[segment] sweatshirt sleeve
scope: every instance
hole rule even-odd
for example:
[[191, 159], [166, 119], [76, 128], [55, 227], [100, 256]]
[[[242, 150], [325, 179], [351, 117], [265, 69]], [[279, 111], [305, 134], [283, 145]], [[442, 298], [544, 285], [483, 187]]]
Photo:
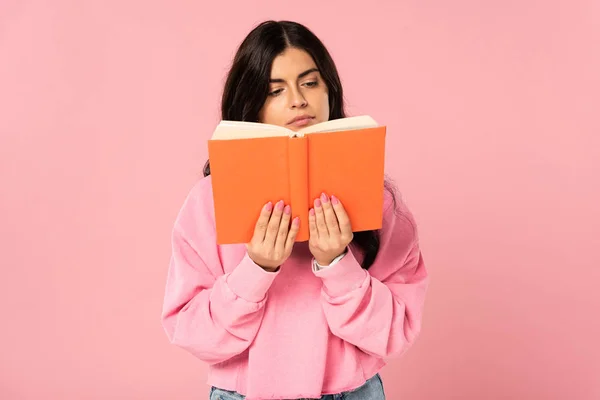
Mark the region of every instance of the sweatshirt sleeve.
[[267, 272], [253, 262], [246, 253], [240, 262], [232, 272], [224, 273], [217, 248], [214, 222], [207, 199], [210, 194], [202, 193], [197, 187], [186, 200], [175, 223], [171, 238], [172, 250], [168, 271], [162, 313], [162, 325], [171, 343], [181, 347], [200, 359], [210, 364], [221, 363], [246, 350], [252, 342], [261, 324], [267, 292], [278, 273]]
[[382, 230], [379, 253], [375, 261], [368, 270], [363, 269], [355, 256], [354, 250], [350, 247], [346, 255], [336, 264], [328, 268], [314, 272], [322, 281], [321, 302], [329, 327], [333, 334], [356, 346], [367, 353], [379, 357], [395, 357], [401, 355], [414, 343], [421, 329], [424, 301], [429, 279], [419, 245], [416, 226], [409, 210], [399, 211], [391, 206], [391, 211], [387, 213]]

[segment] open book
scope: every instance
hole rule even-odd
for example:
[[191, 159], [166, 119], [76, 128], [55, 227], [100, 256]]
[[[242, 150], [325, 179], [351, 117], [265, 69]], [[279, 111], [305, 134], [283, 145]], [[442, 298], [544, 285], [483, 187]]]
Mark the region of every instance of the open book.
[[255, 225], [263, 205], [270, 201], [274, 204], [281, 199], [291, 206], [292, 218], [300, 216], [300, 230], [295, 241], [306, 241], [309, 237], [308, 213], [315, 199], [323, 192], [339, 198], [349, 216], [354, 232], [381, 228], [382, 224], [384, 185], [384, 159], [386, 126], [379, 126], [370, 116], [357, 116], [328, 121], [309, 126], [296, 132], [284, 127], [254, 122], [220, 121], [208, 143], [218, 244], [248, 243], [252, 237]]

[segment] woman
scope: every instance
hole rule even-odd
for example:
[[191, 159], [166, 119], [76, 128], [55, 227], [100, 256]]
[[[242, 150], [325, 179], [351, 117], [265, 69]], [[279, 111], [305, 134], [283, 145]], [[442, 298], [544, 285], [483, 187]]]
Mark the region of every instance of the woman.
[[[266, 204], [261, 211], [251, 242], [245, 245], [217, 246], [216, 241], [209, 163], [207, 161], [203, 178], [192, 188], [175, 222], [172, 239], [173, 252], [169, 268], [162, 320], [169, 340], [209, 364], [210, 399], [384, 399], [384, 390], [379, 373], [386, 357], [399, 356], [411, 346], [420, 331], [423, 305], [428, 282], [428, 275], [421, 256], [415, 221], [406, 206], [396, 199], [390, 185], [386, 185], [384, 219], [381, 231], [351, 232], [349, 219], [339, 199], [326, 193], [314, 201], [310, 213], [310, 241], [294, 243], [299, 224], [297, 220], [290, 221], [290, 207], [280, 202]], [[260, 122], [285, 126], [293, 130], [328, 120], [344, 117], [343, 91], [335, 65], [323, 44], [311, 31], [298, 23], [266, 21], [252, 30], [239, 47], [225, 85], [222, 101], [222, 119]]]

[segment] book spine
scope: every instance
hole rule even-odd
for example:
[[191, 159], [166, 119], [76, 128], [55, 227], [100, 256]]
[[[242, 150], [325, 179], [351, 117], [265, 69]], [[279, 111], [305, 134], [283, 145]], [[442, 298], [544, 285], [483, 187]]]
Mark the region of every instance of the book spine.
[[294, 137], [289, 139], [288, 154], [289, 158], [289, 175], [292, 218], [300, 217], [300, 230], [295, 241], [305, 241], [309, 239], [308, 212], [309, 208], [308, 189], [308, 145], [306, 137]]

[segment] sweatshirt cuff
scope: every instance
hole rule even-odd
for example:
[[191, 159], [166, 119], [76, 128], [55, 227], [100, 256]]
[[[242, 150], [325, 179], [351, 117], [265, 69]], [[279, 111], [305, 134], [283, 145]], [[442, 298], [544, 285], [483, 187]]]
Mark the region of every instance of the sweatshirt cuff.
[[246, 253], [240, 263], [227, 277], [226, 282], [231, 291], [236, 295], [250, 302], [259, 303], [265, 299], [267, 292], [275, 278], [279, 273], [281, 269], [279, 269], [275, 272], [268, 272], [256, 264]]
[[329, 268], [334, 265], [338, 263], [346, 254], [347, 250], [341, 254], [334, 259], [329, 265], [320, 265], [313, 257], [313, 271], [315, 272], [322, 269]]
[[337, 297], [361, 287], [365, 282], [368, 277], [368, 272], [362, 268], [354, 256], [350, 247], [346, 254], [334, 265], [314, 272], [315, 276], [321, 278], [323, 283], [326, 294], [332, 297]]

